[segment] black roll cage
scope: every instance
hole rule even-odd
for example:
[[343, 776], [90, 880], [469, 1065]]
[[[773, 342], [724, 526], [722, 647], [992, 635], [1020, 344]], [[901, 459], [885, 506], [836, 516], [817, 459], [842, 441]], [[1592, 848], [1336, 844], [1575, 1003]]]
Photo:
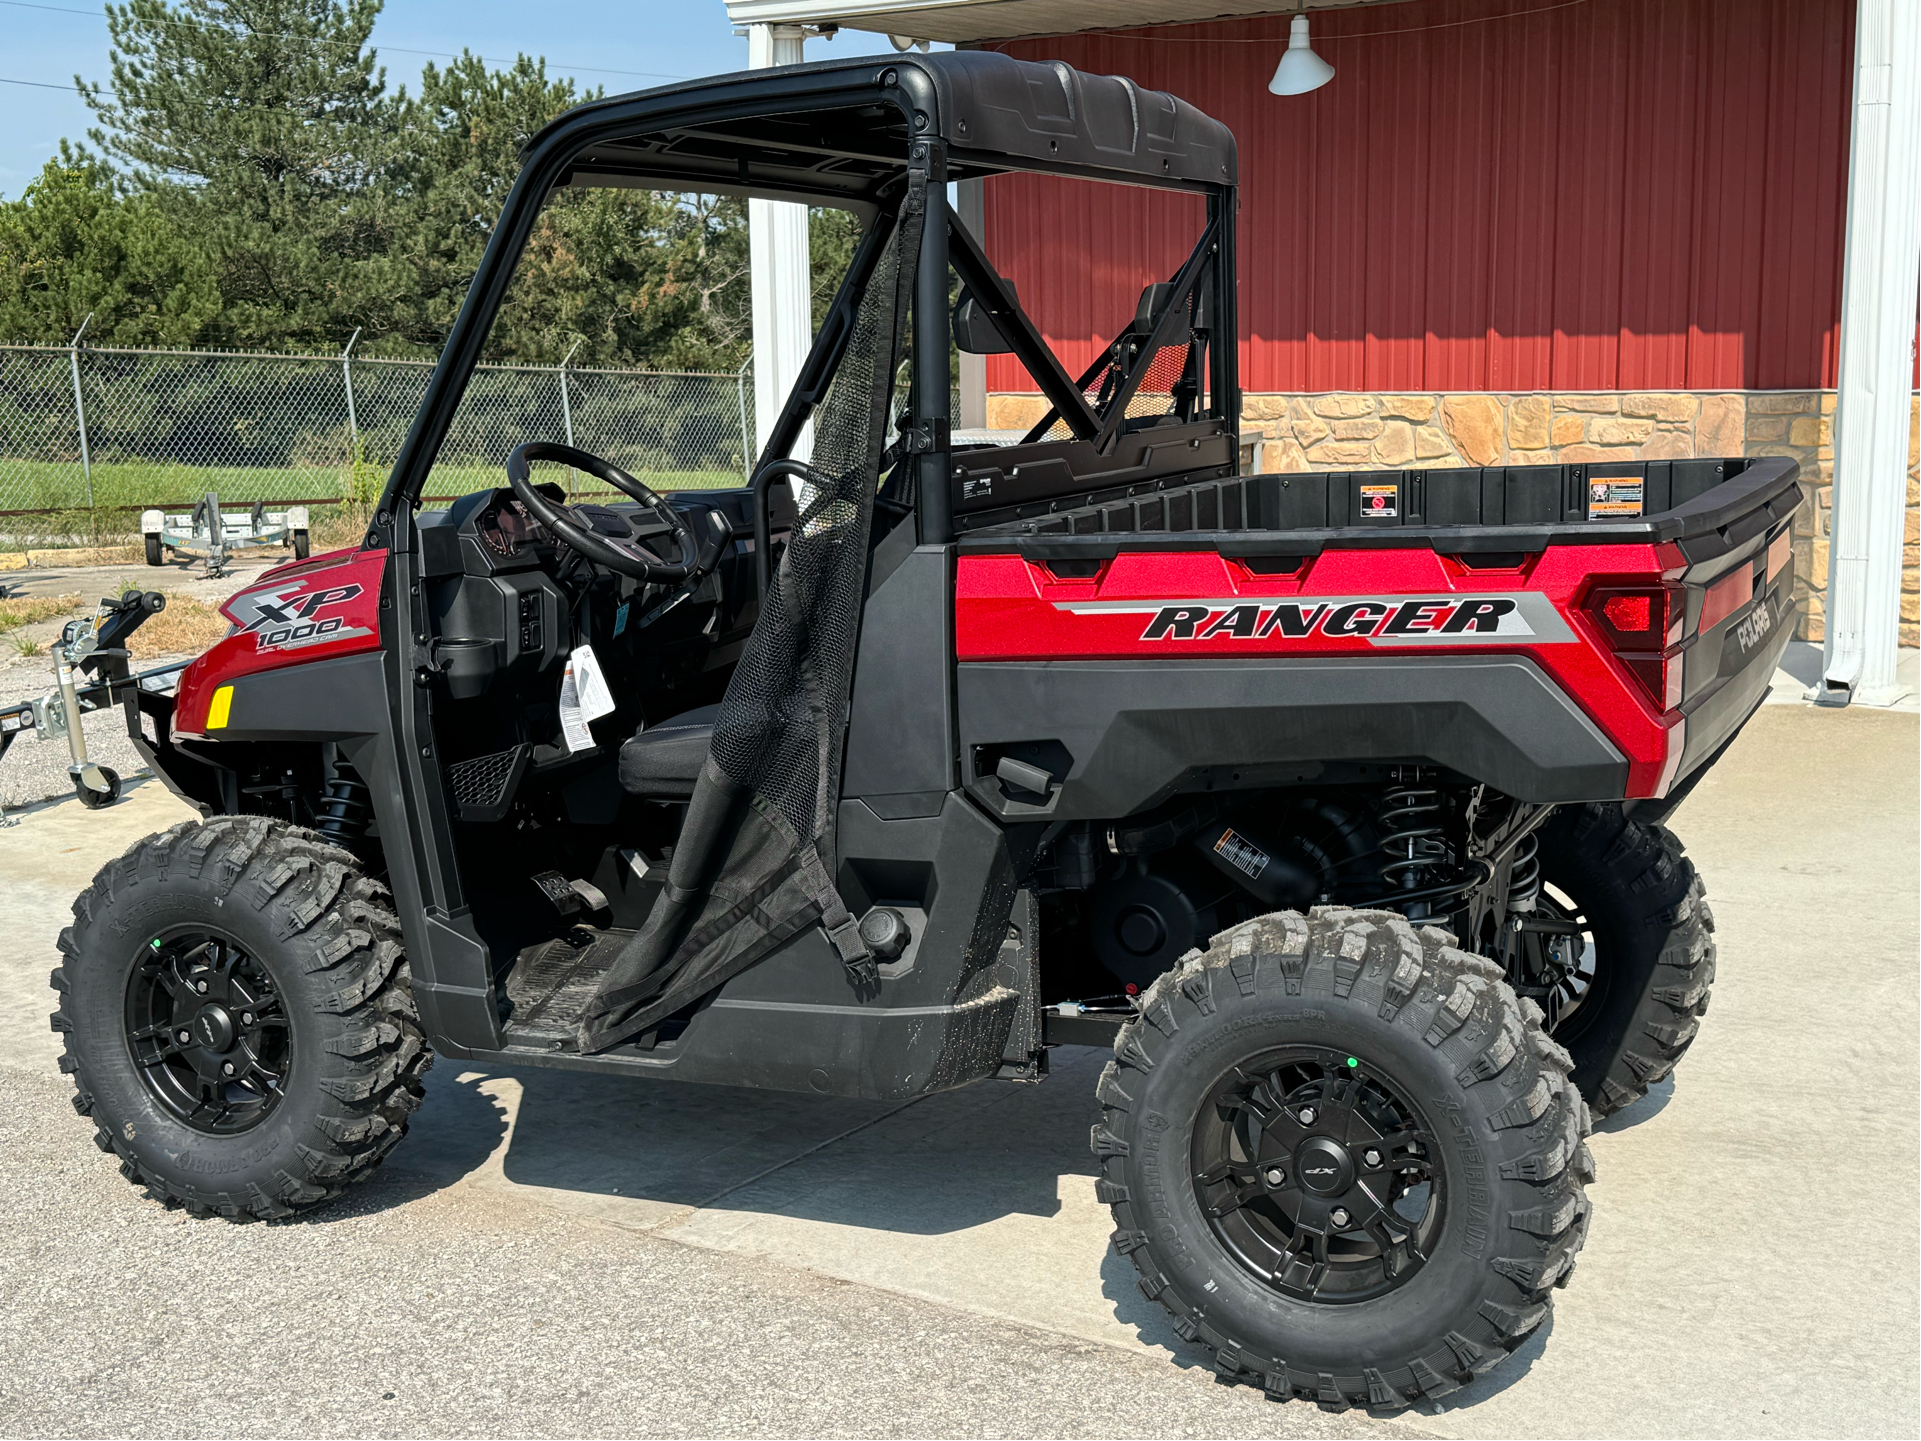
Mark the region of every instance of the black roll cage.
[[[950, 468], [948, 268], [950, 263], [988, 309], [1054, 408], [1041, 428], [1062, 417], [1076, 437], [1110, 447], [1155, 350], [1173, 336], [1197, 287], [1207, 285], [1210, 322], [1213, 408], [1230, 429], [1239, 421], [1232, 251], [1236, 157], [1231, 133], [1184, 103], [1125, 81], [976, 51], [783, 67], [666, 87], [576, 107], [535, 135], [397, 459], [364, 542], [368, 548], [411, 550], [410, 518], [542, 205], [554, 189], [567, 185], [663, 188], [791, 200], [850, 209], [863, 220], [863, 239], [755, 470], [786, 457], [825, 391], [851, 337], [853, 314], [908, 188], [922, 189], [928, 211], [919, 260], [912, 363], [915, 423], [905, 442], [917, 459], [919, 528], [924, 544], [953, 539]], [[947, 181], [1027, 170], [1202, 194], [1208, 224], [1103, 417], [1082, 392], [1107, 358], [1078, 383], [1069, 377], [945, 199]]]

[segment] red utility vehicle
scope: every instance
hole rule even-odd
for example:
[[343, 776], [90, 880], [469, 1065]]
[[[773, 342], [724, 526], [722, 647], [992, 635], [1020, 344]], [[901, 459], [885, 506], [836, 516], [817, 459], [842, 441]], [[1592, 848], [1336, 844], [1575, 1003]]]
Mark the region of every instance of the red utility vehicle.
[[[1589, 1116], [1631, 1103], [1687, 1050], [1716, 964], [1700, 881], [1663, 821], [1760, 704], [1789, 631], [1794, 464], [1740, 458], [1353, 473], [1238, 474], [1233, 137], [1189, 105], [1120, 80], [972, 52], [788, 67], [583, 105], [537, 136], [361, 546], [276, 570], [228, 603], [235, 630], [189, 669], [173, 698], [127, 688], [133, 731], [157, 772], [205, 817], [134, 846], [79, 898], [54, 979], [77, 1103], [130, 1180], [200, 1216], [288, 1217], [365, 1176], [405, 1130], [430, 1056], [885, 1099], [1044, 1073], [1056, 1044], [1111, 1046], [1093, 1141], [1120, 1251], [1221, 1374], [1332, 1406], [1398, 1407], [1470, 1382], [1539, 1327], [1586, 1234]], [[658, 495], [617, 462], [531, 435], [507, 459], [506, 485], [430, 510], [419, 501], [541, 210], [573, 190], [749, 193], [851, 211], [860, 239], [748, 487]], [[1068, 375], [946, 199], [948, 184], [1016, 169], [1156, 188], [1192, 207], [1195, 243], [1084, 375]], [[950, 426], [951, 345], [1017, 356], [1052, 407], [1022, 438], [964, 435]]]

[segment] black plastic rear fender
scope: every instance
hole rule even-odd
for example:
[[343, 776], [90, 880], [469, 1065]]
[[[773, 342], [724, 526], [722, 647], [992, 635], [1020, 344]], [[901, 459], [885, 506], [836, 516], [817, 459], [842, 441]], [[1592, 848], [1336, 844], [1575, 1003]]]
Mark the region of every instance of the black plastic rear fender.
[[[1097, 819], [1126, 815], [1157, 801], [1205, 768], [1348, 762], [1424, 761], [1449, 768], [1520, 799], [1541, 802], [1619, 799], [1625, 794], [1629, 763], [1607, 735], [1532, 662], [1520, 657], [1470, 656], [1271, 661], [1197, 660], [961, 664], [958, 668], [958, 715], [967, 788], [982, 804], [1005, 819]], [[981, 755], [1046, 741], [1059, 741], [1072, 763], [1044, 805], [1028, 792], [1015, 797], [978, 762]]]

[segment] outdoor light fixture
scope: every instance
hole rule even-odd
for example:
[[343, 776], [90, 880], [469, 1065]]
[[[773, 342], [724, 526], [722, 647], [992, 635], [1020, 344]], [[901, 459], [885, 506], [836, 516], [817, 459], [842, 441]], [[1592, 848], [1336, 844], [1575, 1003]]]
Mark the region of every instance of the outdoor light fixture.
[[1269, 91], [1278, 95], [1296, 95], [1309, 92], [1327, 83], [1335, 75], [1335, 68], [1315, 53], [1310, 44], [1308, 18], [1303, 14], [1298, 14], [1291, 20], [1289, 44], [1268, 86]]

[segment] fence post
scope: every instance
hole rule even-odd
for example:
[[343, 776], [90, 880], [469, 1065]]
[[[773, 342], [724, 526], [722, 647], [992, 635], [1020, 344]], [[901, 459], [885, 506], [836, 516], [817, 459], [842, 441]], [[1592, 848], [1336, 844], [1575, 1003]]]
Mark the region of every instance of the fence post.
[[350, 476], [359, 461], [357, 434], [357, 417], [352, 385], [351, 356], [358, 337], [362, 332], [362, 327], [356, 327], [341, 354], [341, 359], [349, 428], [349, 447], [348, 464]]
[[577, 339], [559, 366], [559, 375], [565, 443], [570, 447], [574, 447], [574, 439], [567, 382], [567, 367], [583, 342]]
[[753, 446], [748, 427], [745, 400], [746, 375], [752, 364], [752, 353], [736, 373], [737, 398], [743, 447], [743, 480], [751, 485], [753, 459]]
[[78, 355], [81, 342], [94, 314], [91, 310], [71, 340], [69, 348], [72, 383], [83, 471], [87, 507], [92, 510], [94, 503], [91, 481], [90, 450], [87, 432]]

